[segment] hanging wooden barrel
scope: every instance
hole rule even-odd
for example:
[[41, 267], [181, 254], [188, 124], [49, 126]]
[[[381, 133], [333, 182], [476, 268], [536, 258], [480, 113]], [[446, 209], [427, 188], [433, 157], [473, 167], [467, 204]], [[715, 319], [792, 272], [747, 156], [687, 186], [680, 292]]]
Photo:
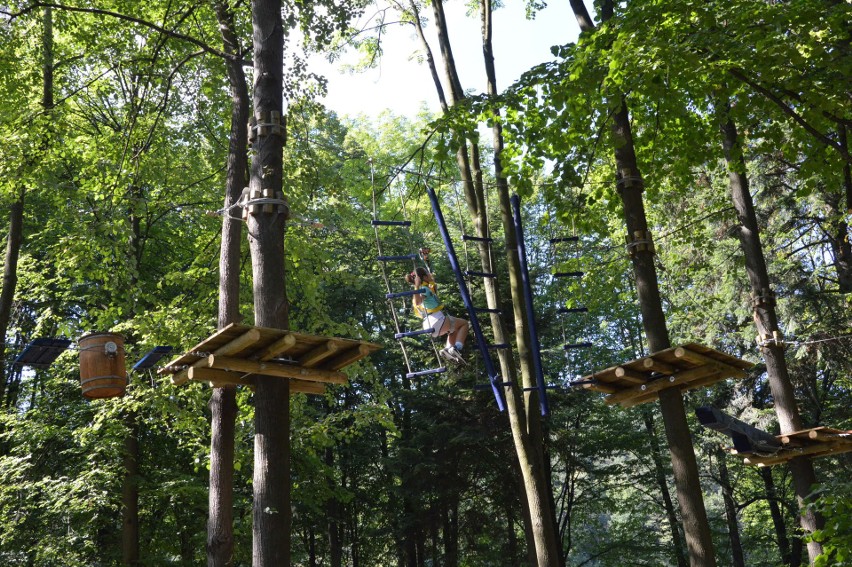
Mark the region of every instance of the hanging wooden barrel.
[[83, 337], [78, 340], [80, 355], [80, 380], [83, 396], [89, 399], [119, 397], [124, 395], [127, 383], [127, 377], [125, 363], [124, 336], [113, 333], [93, 333]]

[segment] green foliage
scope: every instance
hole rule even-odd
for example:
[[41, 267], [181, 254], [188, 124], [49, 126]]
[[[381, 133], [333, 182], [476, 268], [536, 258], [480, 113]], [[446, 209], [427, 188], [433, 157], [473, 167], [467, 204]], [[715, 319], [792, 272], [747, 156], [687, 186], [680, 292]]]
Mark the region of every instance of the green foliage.
[[[456, 149], [476, 138], [481, 125], [501, 124], [507, 143], [502, 158], [513, 189], [521, 195], [546, 375], [555, 386], [644, 354], [641, 323], [623, 243], [624, 222], [613, 171], [610, 117], [621, 92], [629, 106], [672, 342], [698, 341], [758, 362], [746, 282], [715, 119], [718, 97], [727, 96], [744, 139], [743, 151], [784, 331], [797, 398], [807, 424], [850, 428], [847, 403], [850, 386], [849, 293], [839, 293], [840, 254], [849, 223], [842, 208], [843, 160], [832, 145], [848, 112], [848, 3], [634, 2], [619, 5], [612, 19], [555, 52], [498, 97], [472, 95], [443, 116], [342, 120], [301, 95], [316, 91], [299, 54], [287, 72], [289, 109], [284, 181], [293, 216], [285, 239], [291, 324], [295, 330], [378, 341], [386, 348], [347, 370], [351, 382], [320, 397], [292, 397], [294, 564], [330, 564], [334, 530], [346, 563], [405, 565], [417, 543], [424, 563], [471, 565], [524, 563], [523, 522], [508, 426], [488, 393], [472, 389], [483, 377], [475, 357], [469, 369], [415, 382], [406, 380], [369, 219], [398, 218], [404, 200], [416, 246], [430, 245], [450, 312], [463, 312], [421, 183], [424, 174], [440, 192], [456, 242], [467, 222], [452, 171]], [[112, 330], [126, 335], [128, 364], [160, 343], [184, 352], [210, 333], [216, 324], [218, 235], [222, 220], [205, 212], [220, 209], [230, 112], [223, 62], [196, 43], [187, 43], [161, 29], [191, 36], [210, 48], [221, 40], [207, 4], [110, 1], [72, 5], [127, 14], [139, 23], [76, 10], [54, 10], [55, 109], [41, 108], [41, 12], [30, 11], [0, 25], [0, 202], [4, 211], [25, 192], [25, 227], [13, 314], [5, 344], [8, 363], [31, 338]], [[0, 424], [0, 564], [88, 565], [120, 562], [122, 457], [131, 415], [138, 424], [143, 562], [153, 565], [204, 563], [209, 450], [208, 388], [171, 386], [153, 374], [134, 374], [124, 399], [86, 402], [79, 395], [76, 354], [68, 351], [50, 369], [18, 371], [7, 366]], [[651, 442], [663, 438], [642, 428], [646, 409], [621, 411], [588, 391], [553, 390], [546, 445], [563, 548], [571, 564], [622, 565], [626, 553], [654, 565], [675, 562], [659, 481], [673, 492], [666, 448], [655, 462]], [[775, 466], [768, 478], [732, 459], [727, 468], [748, 565], [779, 563], [772, 504], [792, 535], [797, 517], [788, 470]], [[822, 458], [814, 461], [822, 485], [815, 506], [828, 521], [819, 534], [826, 565], [849, 561], [848, 462]], [[236, 437], [235, 518], [236, 564], [250, 564], [253, 392], [240, 390]], [[759, 365], [746, 380], [688, 394], [686, 410], [712, 403], [772, 431], [775, 427], [764, 371]], [[284, 3], [291, 48], [298, 34], [312, 50], [325, 50], [364, 3]], [[692, 424], [717, 550], [728, 550], [713, 436]], [[251, 321], [251, 275], [247, 261], [241, 274], [243, 315]], [[239, 35], [248, 44], [250, 21], [247, 3], [237, 3], [234, 14]], [[550, 237], [578, 234], [579, 242], [560, 257], [549, 248]], [[413, 366], [434, 365], [434, 354], [422, 345], [409, 348]], [[551, 277], [557, 269], [585, 271], [584, 278], [566, 284]], [[562, 343], [589, 340], [595, 348], [566, 356]], [[589, 307], [589, 313], [566, 320], [556, 311], [563, 307]], [[381, 51], [377, 38], [359, 37], [370, 58]], [[397, 314], [407, 328], [417, 325], [408, 308]], [[408, 253], [412, 242], [402, 238], [386, 243]], [[394, 289], [402, 285], [402, 268], [388, 274]], [[493, 217], [500, 206], [492, 191], [487, 202]], [[496, 253], [498, 273], [505, 272], [505, 256]], [[492, 221], [498, 251], [503, 231]], [[485, 170], [493, 155], [483, 149]]]
[[852, 519], [852, 485], [848, 482], [838, 482], [821, 488], [816, 495], [816, 500], [811, 507], [824, 518], [825, 524], [824, 528], [813, 533], [811, 539], [823, 544], [823, 554], [816, 559], [815, 565], [819, 567], [826, 567], [832, 565], [843, 565], [852, 561]]

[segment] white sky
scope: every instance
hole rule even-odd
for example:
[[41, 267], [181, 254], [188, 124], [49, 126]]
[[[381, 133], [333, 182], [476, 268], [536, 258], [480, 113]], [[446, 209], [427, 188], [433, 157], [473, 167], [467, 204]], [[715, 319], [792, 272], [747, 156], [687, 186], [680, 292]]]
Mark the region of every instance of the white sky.
[[[329, 79], [329, 94], [323, 101], [327, 107], [341, 115], [365, 115], [375, 117], [386, 109], [398, 115], [414, 116], [424, 102], [433, 110], [438, 109], [437, 97], [427, 66], [412, 59], [420, 45], [411, 26], [391, 29], [384, 39], [384, 57], [379, 67], [356, 74], [340, 71], [341, 63], [353, 63], [358, 57], [353, 54], [332, 65], [323, 60], [311, 60], [311, 68]], [[502, 91], [533, 65], [553, 58], [550, 52], [551, 46], [577, 41], [578, 27], [567, 0], [554, 0], [532, 20], [526, 20], [523, 0], [504, 0], [505, 6], [495, 10], [493, 36], [498, 87]], [[447, 0], [445, 8], [454, 55], [464, 89], [482, 93], [485, 88], [485, 76], [481, 51], [481, 36], [479, 13], [467, 17], [463, 0]], [[429, 39], [436, 58], [440, 56], [433, 26], [428, 27]], [[432, 13], [430, 8], [422, 13], [432, 24]]]

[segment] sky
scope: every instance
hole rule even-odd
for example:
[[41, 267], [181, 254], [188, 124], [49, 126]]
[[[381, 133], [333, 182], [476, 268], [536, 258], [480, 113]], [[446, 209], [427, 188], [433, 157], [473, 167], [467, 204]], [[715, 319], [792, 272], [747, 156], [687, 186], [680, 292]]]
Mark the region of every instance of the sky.
[[[332, 64], [318, 58], [311, 61], [311, 69], [329, 78], [328, 94], [323, 101], [326, 106], [341, 115], [355, 116], [361, 114], [374, 118], [387, 109], [401, 116], [415, 116], [425, 103], [430, 110], [438, 110], [437, 96], [427, 66], [414, 60], [419, 44], [411, 26], [391, 29], [384, 40], [384, 55], [378, 67], [355, 74], [343, 71], [340, 66], [356, 62], [357, 56], [353, 53]], [[579, 29], [567, 0], [556, 0], [537, 14], [534, 20], [526, 20], [523, 0], [504, 0], [505, 6], [494, 11], [493, 37], [498, 87], [502, 91], [533, 65], [552, 59], [550, 47], [576, 41]], [[470, 17], [465, 14], [465, 3], [461, 0], [448, 0], [445, 5], [450, 37], [463, 88], [483, 93], [486, 85], [482, 59], [480, 21], [478, 12]], [[439, 57], [434, 28], [430, 24], [427, 33], [434, 55]], [[422, 14], [433, 20], [430, 9]], [[369, 14], [362, 22], [370, 22]]]

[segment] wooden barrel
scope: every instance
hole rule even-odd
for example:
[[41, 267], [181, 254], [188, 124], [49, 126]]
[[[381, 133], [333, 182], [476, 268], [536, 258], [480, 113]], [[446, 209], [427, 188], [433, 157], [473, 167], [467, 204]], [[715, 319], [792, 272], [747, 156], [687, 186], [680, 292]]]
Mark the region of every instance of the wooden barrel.
[[118, 334], [112, 333], [93, 333], [83, 337], [78, 340], [80, 355], [80, 380], [83, 396], [89, 399], [119, 397], [125, 394], [127, 379], [125, 364], [124, 337]]

